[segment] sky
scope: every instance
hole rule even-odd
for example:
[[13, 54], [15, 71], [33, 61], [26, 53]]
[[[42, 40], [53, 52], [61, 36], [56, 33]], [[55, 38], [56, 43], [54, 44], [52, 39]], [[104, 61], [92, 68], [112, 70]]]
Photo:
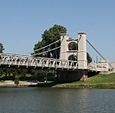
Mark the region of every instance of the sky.
[[[72, 38], [76, 38], [78, 33], [81, 32], [86, 32], [87, 34], [87, 39], [102, 53], [104, 57], [110, 61], [115, 61], [115, 34], [114, 36], [115, 30], [115, 0], [0, 0], [0, 43], [4, 44], [5, 51], [3, 52], [7, 53], [28, 54], [32, 53], [33, 52], [33, 48], [36, 43], [41, 40], [41, 34], [43, 34], [44, 30], [51, 28], [54, 24], [62, 25], [63, 26], [67, 28], [68, 33]], [[94, 59], [98, 57], [97, 56], [95, 52], [88, 46], [88, 51], [92, 55]]]

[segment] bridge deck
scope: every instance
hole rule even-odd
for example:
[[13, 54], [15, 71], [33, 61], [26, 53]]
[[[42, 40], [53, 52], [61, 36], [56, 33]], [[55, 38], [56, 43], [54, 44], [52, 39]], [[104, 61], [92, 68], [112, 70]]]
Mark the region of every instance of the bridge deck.
[[[78, 63], [77, 61], [67, 60], [62, 60], [50, 58], [38, 57], [37, 58], [32, 56], [24, 55], [8, 54], [0, 54], [0, 66], [3, 67], [15, 67], [13, 66], [20, 67], [28, 68], [31, 67], [36, 68], [40, 68], [44, 69], [42, 68], [58, 69], [73, 70], [78, 70]], [[109, 67], [108, 67], [107, 63], [92, 63], [88, 65], [88, 70], [95, 71], [108, 71]]]
[[27, 68], [29, 67], [40, 68], [38, 67], [43, 68], [50, 68], [61, 69], [65, 69], [69, 70], [70, 69], [74, 69], [74, 70], [78, 69], [77, 61], [66, 60], [62, 60], [49, 58], [37, 57], [37, 58], [30, 56], [23, 55], [25, 56], [17, 55], [12, 54], [14, 55], [8, 54], [1, 54], [0, 57], [0, 65], [3, 66], [7, 66], [11, 67], [12, 66], [16, 66], [20, 67], [22, 66]]

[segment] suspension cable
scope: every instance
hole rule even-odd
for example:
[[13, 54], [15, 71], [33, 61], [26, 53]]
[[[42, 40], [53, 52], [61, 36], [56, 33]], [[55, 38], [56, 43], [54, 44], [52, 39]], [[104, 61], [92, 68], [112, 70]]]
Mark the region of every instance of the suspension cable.
[[[98, 55], [106, 61], [108, 60], [95, 48], [88, 40], [86, 40], [91, 47], [98, 53]], [[111, 67], [113, 70], [113, 66], [108, 62], [108, 63]]]
[[50, 52], [60, 48], [61, 46], [57, 47], [56, 47], [52, 49], [45, 51], [38, 53], [32, 54], [35, 55], [39, 55]]
[[35, 50], [35, 52], [39, 51], [43, 49], [52, 45], [60, 41], [60, 39], [52, 43], [50, 43], [50, 44], [40, 48]]
[[105, 60], [107, 59], [94, 47], [87, 39], [88, 44], [97, 52], [99, 56]]

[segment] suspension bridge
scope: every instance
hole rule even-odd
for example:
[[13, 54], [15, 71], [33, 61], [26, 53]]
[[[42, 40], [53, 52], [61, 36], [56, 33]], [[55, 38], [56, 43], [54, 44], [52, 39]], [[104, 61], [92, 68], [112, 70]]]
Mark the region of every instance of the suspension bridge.
[[[35, 50], [35, 51], [36, 52], [31, 55], [25, 55], [13, 54], [1, 53], [0, 56], [0, 67], [13, 68], [11, 67], [18, 68], [22, 68], [29, 69], [27, 68], [38, 69], [54, 69], [58, 71], [59, 71], [60, 75], [61, 78], [65, 78], [69, 75], [73, 76], [77, 76], [80, 75], [80, 77], [87, 76], [87, 71], [94, 71], [98, 72], [103, 71], [108, 71], [112, 68], [111, 67], [107, 61], [97, 49], [87, 40], [86, 33], [78, 33], [78, 35], [76, 39], [74, 40], [70, 39], [69, 35], [65, 34], [62, 34], [60, 38], [60, 39], [52, 43], [41, 48]], [[89, 44], [100, 56], [103, 60], [103, 61], [93, 63], [89, 63], [88, 65], [87, 56], [87, 44]], [[77, 45], [77, 49], [75, 50], [70, 50], [68, 45], [73, 42]], [[53, 52], [59, 50], [58, 54], [59, 58], [53, 58]], [[68, 60], [69, 56], [70, 56], [72, 55], [76, 56], [76, 61], [70, 60]], [[49, 54], [51, 58], [49, 58], [43, 57], [47, 54]], [[67, 78], [70, 79], [71, 77]], [[56, 46], [53, 46], [54, 45]], [[52, 47], [54, 48], [51, 48]]]

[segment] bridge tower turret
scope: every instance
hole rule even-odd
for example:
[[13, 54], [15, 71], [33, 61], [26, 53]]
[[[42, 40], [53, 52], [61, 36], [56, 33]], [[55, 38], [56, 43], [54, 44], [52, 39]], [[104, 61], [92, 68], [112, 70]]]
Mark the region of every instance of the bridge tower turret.
[[[84, 33], [78, 33], [78, 39], [73, 41], [74, 40], [71, 40], [67, 34], [63, 34], [61, 37], [61, 42], [60, 55], [60, 59], [63, 60], [68, 60], [68, 57], [72, 54], [76, 55], [77, 57], [78, 65], [78, 69], [87, 69], [87, 56], [86, 41], [86, 33], [82, 32]], [[76, 42], [77, 46], [78, 46], [78, 50], [74, 50], [74, 51], [69, 50], [68, 45], [72, 42]]]
[[69, 36], [67, 34], [63, 34], [62, 36], [61, 34], [61, 42], [60, 55], [60, 59], [63, 60], [68, 60], [68, 52], [67, 54], [68, 49], [68, 45], [67, 40], [69, 40]]
[[[65, 81], [70, 80], [68, 81], [77, 80], [80, 78], [83, 80], [85, 80], [87, 77], [87, 56], [86, 41], [86, 33], [78, 33], [78, 39], [74, 40], [70, 39], [68, 35], [65, 34], [61, 36], [61, 41], [60, 56], [60, 60], [68, 60], [69, 56], [74, 54], [75, 55], [77, 56], [77, 66], [78, 70], [74, 71], [70, 70], [66, 71], [63, 70], [59, 71], [59, 72], [58, 76], [60, 80]], [[76, 43], [78, 48], [76, 49], [78, 50], [69, 50], [68, 46], [71, 42], [75, 42]]]
[[87, 69], [87, 55], [86, 42], [86, 33], [78, 33], [78, 69]]
[[87, 71], [88, 68], [87, 63], [88, 65], [87, 60], [87, 55], [86, 42], [86, 33], [82, 32], [84, 33], [78, 33], [78, 69], [81, 70], [80, 73], [82, 77], [81, 76], [81, 80], [86, 80], [88, 76], [88, 72]]

